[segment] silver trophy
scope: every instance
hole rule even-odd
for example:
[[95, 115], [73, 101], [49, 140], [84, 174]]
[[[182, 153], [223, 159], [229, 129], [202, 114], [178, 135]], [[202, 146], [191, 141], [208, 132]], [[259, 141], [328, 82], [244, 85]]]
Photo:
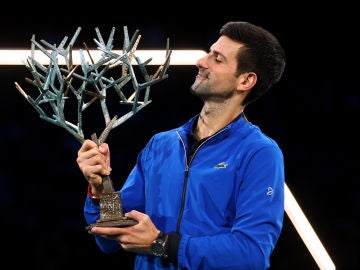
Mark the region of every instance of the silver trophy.
[[[66, 35], [57, 47], [43, 40], [36, 42], [34, 34], [31, 40], [31, 54], [24, 64], [31, 74], [33, 79], [25, 78], [32, 88], [37, 88], [36, 95], [28, 95], [16, 81], [15, 87], [35, 109], [39, 114], [40, 118], [65, 129], [81, 143], [84, 141], [83, 118], [89, 107], [94, 104], [100, 104], [101, 112], [105, 122], [104, 128], [99, 137], [93, 132], [90, 138], [98, 145], [105, 141], [111, 130], [118, 126], [130, 118], [151, 102], [149, 98], [150, 87], [168, 77], [167, 72], [170, 62], [171, 50], [169, 50], [169, 39], [167, 41], [163, 64], [154, 69], [154, 74], [150, 75], [148, 65], [153, 58], [143, 60], [136, 56], [136, 52], [141, 36], [137, 29], [130, 40], [126, 25], [123, 29], [124, 36], [121, 53], [113, 51], [115, 28], [111, 29], [108, 40], [105, 42], [98, 28], [95, 28], [97, 39], [93, 38], [97, 46], [98, 58], [91, 54], [85, 42], [82, 49], [75, 50], [74, 45], [81, 30], [79, 26], [69, 43]], [[114, 190], [109, 176], [103, 176], [104, 193], [100, 197], [100, 219], [85, 228], [88, 230], [95, 226], [116, 226], [121, 227], [135, 225], [137, 221], [124, 217], [120, 192]], [[109, 97], [119, 99], [119, 104], [122, 108], [120, 116], [116, 110], [118, 106], [110, 107]], [[37, 60], [39, 54], [46, 57], [46, 65]], [[79, 56], [80, 64], [75, 65], [73, 59]]]

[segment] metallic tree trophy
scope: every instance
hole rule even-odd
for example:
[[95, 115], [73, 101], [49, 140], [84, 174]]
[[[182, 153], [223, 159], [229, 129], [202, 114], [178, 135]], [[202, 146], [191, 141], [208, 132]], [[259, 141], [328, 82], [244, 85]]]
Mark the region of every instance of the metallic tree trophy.
[[[82, 45], [86, 48], [78, 50], [81, 65], [73, 65], [74, 52], [73, 47], [81, 30], [80, 26], [66, 47], [68, 36], [64, 37], [59, 46], [52, 45], [43, 40], [37, 42], [33, 34], [31, 41], [31, 54], [24, 65], [31, 72], [33, 79], [24, 78], [30, 85], [38, 90], [36, 98], [27, 94], [16, 81], [14, 85], [39, 114], [40, 118], [63, 128], [72, 134], [81, 144], [84, 140], [83, 121], [83, 112], [91, 105], [99, 102], [105, 123], [105, 127], [98, 139], [95, 132], [91, 135], [91, 139], [98, 145], [105, 141], [110, 131], [134, 115], [152, 101], [149, 99], [150, 87], [168, 77], [166, 73], [169, 66], [171, 52], [168, 39], [164, 59], [164, 63], [157, 68], [153, 75], [149, 75], [147, 66], [152, 58], [143, 61], [136, 56], [136, 50], [141, 36], [137, 29], [131, 39], [129, 39], [128, 30], [125, 25], [122, 54], [118, 54], [112, 51], [113, 47], [115, 28], [113, 27], [106, 43], [103, 39], [98, 28], [94, 28], [98, 38], [94, 39], [101, 56], [95, 61], [85, 43]], [[135, 225], [137, 221], [124, 217], [120, 192], [114, 190], [109, 176], [103, 176], [104, 193], [100, 197], [100, 219], [85, 228], [88, 230], [95, 226], [114, 226], [121, 227]], [[127, 107], [124, 114], [120, 117], [116, 114], [110, 118], [109, 106], [109, 98], [111, 94], [119, 97], [121, 107]], [[41, 53], [48, 57], [48, 65], [44, 65], [35, 59]], [[135, 70], [133, 64], [138, 65], [138, 70]], [[143, 82], [139, 83], [138, 76]], [[73, 106], [74, 110], [68, 111]], [[64, 61], [65, 65], [59, 62]]]

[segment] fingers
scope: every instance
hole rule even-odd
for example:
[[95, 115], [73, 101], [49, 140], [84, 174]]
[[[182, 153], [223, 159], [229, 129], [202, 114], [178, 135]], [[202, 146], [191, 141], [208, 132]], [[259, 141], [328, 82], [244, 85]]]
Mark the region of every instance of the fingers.
[[[117, 227], [98, 227], [94, 226], [89, 232], [91, 234], [97, 235], [107, 239], [115, 240], [116, 241], [121, 245], [124, 250], [128, 250], [129, 251], [139, 246], [143, 246], [143, 238], [139, 239], [133, 235], [132, 229], [129, 227], [125, 227], [121, 228]], [[149, 246], [148, 242], [144, 245]]]
[[111, 172], [110, 161], [110, 150], [108, 144], [104, 143], [103, 143], [99, 146], [99, 150], [106, 158], [106, 164], [108, 167]]
[[102, 176], [109, 175], [111, 171], [110, 164], [110, 154], [109, 149], [107, 144], [103, 143], [98, 147], [95, 142], [89, 140], [85, 140], [78, 152], [77, 160], [76, 160], [80, 169], [83, 173], [88, 181], [95, 184], [100, 184], [102, 180]]
[[91, 140], [88, 139], [84, 140], [84, 141], [78, 152], [78, 154], [81, 152], [85, 152], [92, 148], [97, 147], [96, 143]]
[[88, 232], [91, 234], [95, 234], [105, 238], [112, 239], [116, 240], [120, 242], [124, 241], [123, 236], [126, 232], [122, 228], [116, 227], [99, 227], [95, 226]]

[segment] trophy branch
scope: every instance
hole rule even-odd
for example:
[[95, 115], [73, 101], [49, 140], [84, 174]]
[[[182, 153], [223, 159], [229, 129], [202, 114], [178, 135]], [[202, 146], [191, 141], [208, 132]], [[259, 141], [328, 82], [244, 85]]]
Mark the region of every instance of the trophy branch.
[[[151, 86], [167, 78], [167, 72], [170, 62], [171, 51], [169, 47], [169, 38], [167, 41], [163, 64], [156, 68], [153, 75], [149, 73], [148, 65], [153, 58], [143, 60], [136, 56], [136, 52], [141, 36], [138, 29], [129, 37], [128, 28], [123, 26], [123, 37], [122, 54], [113, 52], [114, 44], [115, 26], [111, 29], [108, 39], [105, 43], [98, 27], [94, 29], [98, 38], [94, 40], [100, 56], [95, 60], [88, 47], [84, 42], [82, 49], [75, 50], [74, 46], [81, 30], [79, 26], [69, 42], [66, 35], [58, 45], [53, 45], [44, 40], [36, 41], [34, 34], [31, 39], [31, 54], [23, 63], [32, 75], [32, 79], [26, 77], [25, 81], [32, 87], [26, 91], [15, 81], [15, 87], [25, 98], [39, 114], [40, 118], [65, 129], [81, 143], [85, 140], [84, 123], [84, 114], [90, 106], [97, 103], [101, 109], [100, 117], [103, 116], [104, 122], [104, 128], [99, 137], [93, 132], [90, 138], [98, 145], [105, 141], [111, 130], [128, 120], [151, 102], [149, 96]], [[100, 220], [86, 227], [87, 231], [94, 226], [128, 226], [136, 224], [136, 221], [124, 217], [120, 192], [114, 190], [110, 176], [104, 176], [103, 181], [105, 193], [100, 196]], [[113, 111], [109, 104], [114, 104], [109, 99], [114, 96], [119, 99], [119, 105], [126, 108], [122, 110], [122, 114]], [[41, 54], [48, 56], [48, 64], [44, 65], [35, 59]], [[80, 65], [73, 65], [73, 58], [80, 57]]]

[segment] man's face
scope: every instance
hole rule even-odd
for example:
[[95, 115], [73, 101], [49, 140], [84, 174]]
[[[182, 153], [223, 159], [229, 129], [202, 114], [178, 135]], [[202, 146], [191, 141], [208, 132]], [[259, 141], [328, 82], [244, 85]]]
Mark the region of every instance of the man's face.
[[205, 100], [214, 99], [222, 99], [231, 97], [234, 93], [236, 89], [238, 81], [237, 82], [238, 77], [235, 77], [237, 65], [237, 58], [236, 58], [238, 51], [242, 46], [240, 43], [236, 42], [225, 36], [221, 36], [211, 47], [208, 54], [198, 60], [196, 65], [199, 69], [195, 82], [191, 87], [191, 92], [195, 95]]

